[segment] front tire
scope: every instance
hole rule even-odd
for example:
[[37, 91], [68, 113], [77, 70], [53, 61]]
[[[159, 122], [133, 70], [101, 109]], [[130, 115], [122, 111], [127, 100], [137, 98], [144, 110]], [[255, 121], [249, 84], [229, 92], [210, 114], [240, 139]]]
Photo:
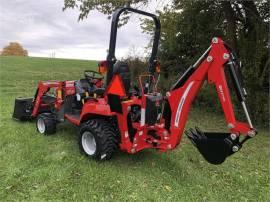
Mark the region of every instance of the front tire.
[[92, 119], [82, 125], [79, 132], [80, 133], [79, 138], [79, 147], [82, 153], [83, 153], [89, 157], [98, 160], [109, 160], [118, 148], [119, 141], [118, 140], [118, 135], [117, 133], [110, 123], [105, 120], [101, 119]]
[[56, 123], [55, 116], [53, 114], [49, 113], [43, 113], [39, 115], [38, 115], [36, 123], [36, 127], [38, 132], [45, 135], [50, 135], [55, 133], [56, 131]]

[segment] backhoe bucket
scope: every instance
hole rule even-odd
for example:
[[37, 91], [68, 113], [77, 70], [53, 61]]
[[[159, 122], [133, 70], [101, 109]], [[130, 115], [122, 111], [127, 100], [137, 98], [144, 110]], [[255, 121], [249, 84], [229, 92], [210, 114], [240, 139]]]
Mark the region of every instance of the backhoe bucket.
[[190, 139], [194, 146], [196, 146], [198, 150], [207, 161], [212, 164], [220, 164], [224, 162], [227, 157], [231, 155], [237, 151], [241, 148], [241, 144], [239, 142], [239, 137], [233, 136], [232, 138], [230, 133], [227, 133], [203, 132], [199, 129], [198, 128], [194, 129], [191, 128], [185, 132], [188, 138]]

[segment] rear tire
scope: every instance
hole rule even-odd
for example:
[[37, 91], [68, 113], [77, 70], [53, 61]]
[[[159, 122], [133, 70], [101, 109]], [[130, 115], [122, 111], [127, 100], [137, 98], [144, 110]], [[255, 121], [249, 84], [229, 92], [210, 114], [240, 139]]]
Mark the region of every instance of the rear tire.
[[36, 122], [36, 127], [38, 132], [45, 135], [50, 135], [55, 133], [56, 131], [56, 123], [55, 116], [51, 113], [43, 113], [39, 115], [38, 116]]
[[118, 148], [119, 141], [118, 140], [118, 135], [117, 133], [111, 124], [105, 120], [101, 119], [92, 119], [82, 125], [79, 132], [80, 133], [79, 138], [79, 147], [82, 153], [83, 153], [89, 157], [98, 160], [110, 160], [113, 154]]

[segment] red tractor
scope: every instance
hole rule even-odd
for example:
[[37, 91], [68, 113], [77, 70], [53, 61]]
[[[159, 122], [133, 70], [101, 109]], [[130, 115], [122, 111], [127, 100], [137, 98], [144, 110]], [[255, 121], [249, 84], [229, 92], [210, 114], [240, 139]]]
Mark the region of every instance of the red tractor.
[[[16, 98], [13, 118], [21, 120], [29, 120], [36, 119], [36, 126], [39, 133], [46, 135], [56, 133], [56, 125], [66, 120], [79, 127], [79, 147], [86, 155], [97, 160], [109, 160], [117, 149], [133, 154], [147, 148], [154, 148], [160, 151], [174, 150], [180, 142], [192, 102], [205, 81], [215, 86], [227, 123], [229, 133], [217, 133], [203, 132], [198, 128], [190, 129], [185, 132], [187, 136], [207, 161], [214, 164], [219, 164], [225, 161], [226, 157], [239, 151], [245, 141], [256, 135], [256, 131], [251, 122], [245, 103], [246, 92], [241, 86], [238, 72], [240, 64], [231, 48], [219, 38], [213, 38], [210, 46], [194, 65], [190, 66], [186, 71], [164, 96], [156, 89], [160, 71], [160, 67], [156, 57], [160, 35], [160, 21], [155, 15], [131, 8], [120, 8], [114, 14], [112, 18], [110, 42], [107, 60], [99, 63], [99, 71], [85, 71], [85, 78], [75, 81], [40, 81], [34, 98]], [[148, 74], [138, 76], [140, 87], [131, 86], [131, 78], [129, 66], [125, 62], [117, 61], [115, 54], [116, 37], [119, 18], [122, 12], [132, 12], [151, 17], [155, 24], [154, 38], [151, 56], [149, 60]], [[238, 98], [242, 105], [247, 119], [247, 124], [236, 120], [224, 70], [228, 70]], [[106, 71], [106, 83], [103, 75]]]

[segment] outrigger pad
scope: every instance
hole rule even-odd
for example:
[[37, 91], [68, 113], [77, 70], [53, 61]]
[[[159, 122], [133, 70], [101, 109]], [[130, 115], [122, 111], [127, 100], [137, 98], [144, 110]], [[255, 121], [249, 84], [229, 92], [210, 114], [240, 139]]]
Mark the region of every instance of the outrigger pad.
[[232, 146], [237, 146], [240, 150], [239, 137], [233, 140], [230, 135], [230, 133], [228, 133], [202, 132], [199, 128], [193, 129], [192, 128], [186, 131], [185, 132], [185, 133], [189, 139], [190, 139], [194, 146], [196, 146], [199, 151], [202, 155], [209, 163], [214, 164], [220, 164], [224, 162], [226, 158], [234, 153], [232, 149], [234, 147]]

